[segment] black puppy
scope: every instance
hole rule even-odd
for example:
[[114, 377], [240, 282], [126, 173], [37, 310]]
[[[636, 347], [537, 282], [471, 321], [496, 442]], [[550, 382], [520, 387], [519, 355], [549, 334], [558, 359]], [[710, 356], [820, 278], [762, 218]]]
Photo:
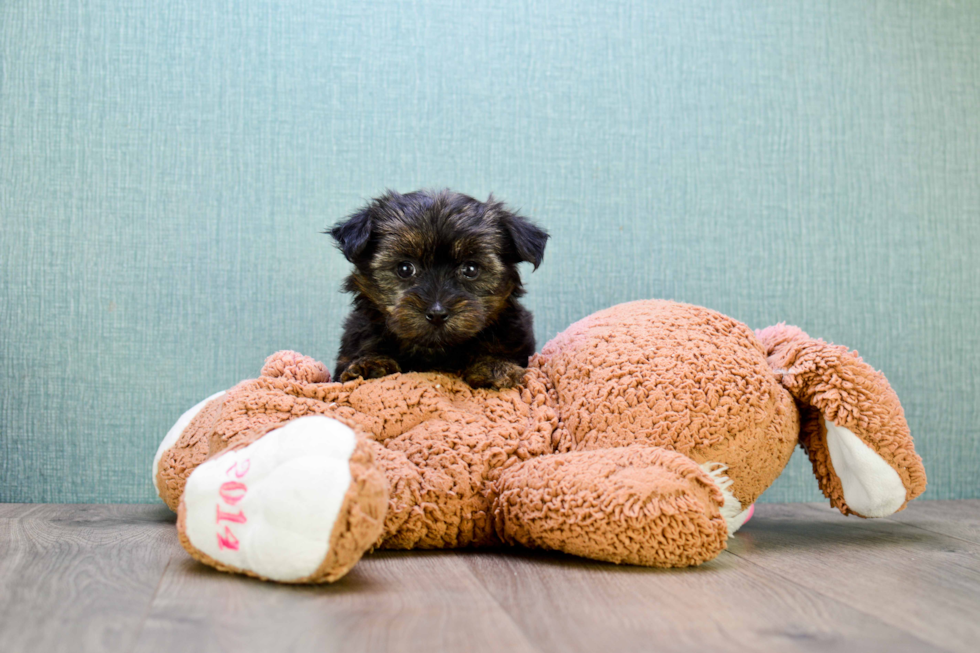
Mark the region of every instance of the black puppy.
[[375, 378], [399, 372], [437, 370], [460, 374], [471, 387], [507, 388], [520, 383], [530, 355], [535, 351], [531, 314], [516, 301], [524, 294], [517, 264], [525, 260], [537, 268], [542, 260], [548, 234], [490, 197], [485, 203], [455, 192], [418, 191], [404, 195], [389, 191], [328, 231], [355, 269], [345, 282], [344, 291], [354, 294], [354, 309], [345, 322], [334, 378], [344, 382], [358, 377]]

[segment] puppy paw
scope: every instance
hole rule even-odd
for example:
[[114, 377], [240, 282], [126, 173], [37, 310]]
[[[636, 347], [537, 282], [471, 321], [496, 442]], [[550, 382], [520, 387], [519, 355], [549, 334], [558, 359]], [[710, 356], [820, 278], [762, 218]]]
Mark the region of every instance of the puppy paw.
[[464, 371], [463, 378], [472, 388], [488, 388], [501, 389], [510, 388], [518, 385], [522, 382], [525, 372], [525, 368], [506, 360], [484, 357], [477, 360]]
[[366, 356], [355, 360], [344, 370], [340, 377], [340, 382], [345, 382], [359, 378], [370, 379], [380, 378], [392, 374], [401, 372], [399, 365], [394, 359], [384, 356]]

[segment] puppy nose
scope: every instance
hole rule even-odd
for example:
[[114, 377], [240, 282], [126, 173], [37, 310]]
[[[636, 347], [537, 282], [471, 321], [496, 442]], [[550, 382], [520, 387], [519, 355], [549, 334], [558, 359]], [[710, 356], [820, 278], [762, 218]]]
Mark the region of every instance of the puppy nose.
[[440, 325], [445, 322], [449, 314], [449, 312], [441, 303], [437, 302], [430, 306], [426, 312], [425, 316], [428, 321], [436, 325]]

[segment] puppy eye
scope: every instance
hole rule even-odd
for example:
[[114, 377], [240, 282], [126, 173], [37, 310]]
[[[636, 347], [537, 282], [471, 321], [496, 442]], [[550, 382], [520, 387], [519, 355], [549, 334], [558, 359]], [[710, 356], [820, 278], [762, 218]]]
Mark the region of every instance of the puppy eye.
[[480, 270], [480, 266], [474, 262], [466, 262], [460, 266], [460, 274], [465, 278], [469, 280], [474, 280], [479, 276]]
[[416, 268], [411, 262], [403, 261], [397, 265], [395, 271], [398, 276], [403, 279], [408, 279], [412, 277], [416, 274]]

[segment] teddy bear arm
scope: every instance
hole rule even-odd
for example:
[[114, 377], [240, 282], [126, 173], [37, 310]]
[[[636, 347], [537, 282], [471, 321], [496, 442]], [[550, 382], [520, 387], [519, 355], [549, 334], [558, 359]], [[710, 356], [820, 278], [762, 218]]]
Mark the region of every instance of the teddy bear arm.
[[658, 447], [634, 445], [625, 447], [540, 456], [510, 468], [495, 483], [494, 521], [498, 536], [507, 543], [554, 550], [604, 561], [660, 567], [680, 567], [700, 564], [717, 556], [725, 548], [729, 530], [721, 511], [725, 502], [723, 493], [710, 474], [685, 455]]
[[756, 332], [767, 352], [769, 364], [800, 406], [801, 422], [800, 443], [807, 452], [822, 492], [840, 512], [867, 517], [884, 517], [900, 510], [925, 489], [926, 478], [921, 459], [916, 453], [899, 399], [885, 377], [847, 348], [812, 338], [798, 328], [781, 324]]

